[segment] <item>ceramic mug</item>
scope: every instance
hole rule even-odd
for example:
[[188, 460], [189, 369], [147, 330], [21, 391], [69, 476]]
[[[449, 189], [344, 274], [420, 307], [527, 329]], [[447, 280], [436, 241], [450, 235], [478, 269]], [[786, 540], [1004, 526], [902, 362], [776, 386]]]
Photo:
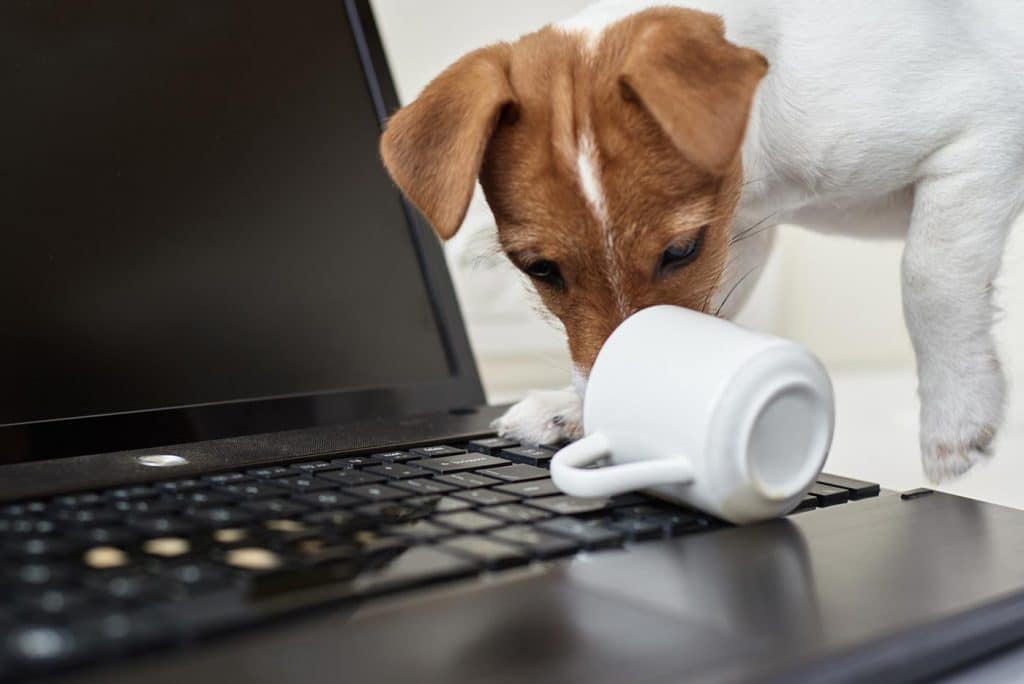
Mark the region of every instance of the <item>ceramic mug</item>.
[[[830, 378], [821, 363], [805, 349], [790, 341], [751, 331], [722, 319], [683, 308], [663, 305], [641, 310], [624, 321], [605, 342], [590, 373], [583, 406], [584, 438], [561, 449], [552, 459], [551, 472], [555, 484], [566, 493], [584, 497], [607, 496], [642, 489], [662, 499], [693, 506], [730, 522], [743, 523], [779, 516], [792, 510], [812, 486], [826, 459], [834, 428], [834, 402]], [[605, 459], [606, 465], [586, 467]]]

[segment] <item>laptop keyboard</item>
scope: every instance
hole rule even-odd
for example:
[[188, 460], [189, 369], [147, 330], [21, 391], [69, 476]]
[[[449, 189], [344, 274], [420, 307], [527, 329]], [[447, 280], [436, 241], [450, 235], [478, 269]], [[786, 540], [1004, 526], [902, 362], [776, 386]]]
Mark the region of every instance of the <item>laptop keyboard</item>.
[[[377, 596], [539, 561], [725, 527], [724, 522], [638, 494], [591, 499], [563, 495], [553, 484], [546, 469], [554, 451], [492, 437], [456, 445], [430, 445], [366, 455], [329, 458], [59, 496], [46, 500], [0, 505], [0, 593], [0, 679], [41, 674], [70, 665], [114, 658], [133, 652], [190, 641], [308, 607]], [[879, 485], [824, 474], [797, 511], [879, 495]]]

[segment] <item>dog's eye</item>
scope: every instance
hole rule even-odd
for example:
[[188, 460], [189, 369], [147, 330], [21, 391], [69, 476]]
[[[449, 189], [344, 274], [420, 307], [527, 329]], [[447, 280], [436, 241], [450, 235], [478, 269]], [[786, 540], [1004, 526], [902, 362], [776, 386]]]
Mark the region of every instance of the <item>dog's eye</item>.
[[662, 254], [657, 269], [657, 275], [665, 274], [692, 262], [698, 254], [704, 238], [706, 228], [702, 228], [695, 238], [682, 242], [670, 244]]
[[531, 278], [560, 288], [564, 287], [564, 283], [558, 267], [555, 262], [548, 260], [538, 260], [526, 266], [524, 270]]

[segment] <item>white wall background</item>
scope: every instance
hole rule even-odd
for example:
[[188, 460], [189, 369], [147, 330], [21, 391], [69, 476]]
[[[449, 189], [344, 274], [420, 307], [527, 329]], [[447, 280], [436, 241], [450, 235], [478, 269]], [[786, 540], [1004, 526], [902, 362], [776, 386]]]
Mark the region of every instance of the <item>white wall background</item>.
[[[812, 348], [834, 372], [887, 369], [909, 375], [914, 365], [910, 346], [902, 321], [899, 288], [900, 242], [867, 242], [818, 235], [787, 225], [781, 229], [776, 251], [742, 319], [747, 324], [793, 338]], [[490, 396], [497, 401], [512, 398], [531, 387], [564, 385], [567, 378], [567, 355], [559, 330], [541, 319], [516, 273], [492, 250], [493, 221], [479, 198], [459, 236], [447, 248], [472, 339]], [[410, 101], [434, 75], [467, 51], [498, 40], [509, 40], [579, 10], [588, 0], [520, 0], [514, 3], [489, 0], [375, 0], [374, 5], [402, 101]], [[1019, 230], [1006, 259], [1001, 298], [1007, 313], [999, 328], [1008, 369], [1017, 377], [1024, 376], [1024, 362], [1015, 351], [1024, 345], [1024, 244]]]

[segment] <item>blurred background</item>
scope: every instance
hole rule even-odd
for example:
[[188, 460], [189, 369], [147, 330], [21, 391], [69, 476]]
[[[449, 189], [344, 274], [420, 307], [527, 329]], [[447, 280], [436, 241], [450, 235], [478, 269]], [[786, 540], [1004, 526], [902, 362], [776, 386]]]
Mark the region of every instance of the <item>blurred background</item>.
[[[899, 266], [902, 244], [898, 241], [864, 241], [812, 233], [797, 226], [782, 226], [772, 255], [755, 292], [738, 320], [743, 324], [794, 339], [810, 348], [826, 363], [833, 377], [837, 399], [837, 429], [828, 468], [902, 489], [924, 484], [917, 453], [917, 404], [913, 353], [902, 319], [899, 285]], [[445, 247], [489, 399], [493, 403], [518, 400], [530, 389], [567, 386], [569, 363], [563, 334], [555, 321], [546, 320], [522, 279], [496, 251], [494, 220], [478, 193], [461, 232]], [[586, 0], [521, 0], [513, 4], [489, 0], [373, 0], [401, 101], [410, 102], [433, 77], [467, 51], [496, 41], [509, 40], [570, 15], [590, 2]], [[1014, 484], [1024, 481], [1024, 395], [1014, 391], [1024, 376], [1024, 295], [1024, 235], [1016, 229], [1005, 259], [998, 298], [1005, 311], [996, 329], [1011, 382], [1011, 402], [993, 462], [942, 489], [1024, 508], [1024, 495]]]

